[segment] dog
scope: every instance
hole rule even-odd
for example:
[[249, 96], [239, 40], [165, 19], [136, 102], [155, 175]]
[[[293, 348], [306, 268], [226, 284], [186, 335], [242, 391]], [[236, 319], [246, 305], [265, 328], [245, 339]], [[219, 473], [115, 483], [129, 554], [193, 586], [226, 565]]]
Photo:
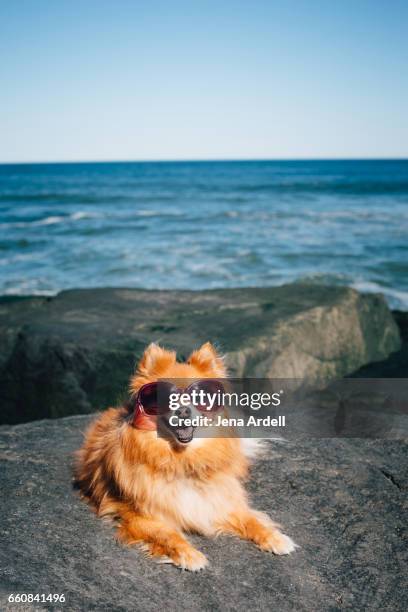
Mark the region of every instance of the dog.
[[118, 537], [125, 544], [137, 544], [158, 561], [171, 563], [185, 570], [199, 571], [208, 564], [207, 558], [186, 539], [185, 533], [196, 533], [211, 537], [221, 534], [230, 534], [254, 542], [261, 550], [281, 555], [292, 553], [297, 545], [265, 514], [251, 508], [243, 484], [248, 475], [249, 459], [244, 440], [236, 437], [194, 437], [194, 428], [172, 427], [167, 419], [147, 414], [134, 403], [142, 389], [147, 396], [152, 382], [164, 379], [176, 379], [180, 381], [224, 379], [227, 375], [223, 360], [211, 343], [207, 343], [194, 351], [184, 363], [177, 362], [176, 353], [153, 343], [147, 347], [137, 369], [130, 382], [131, 400], [127, 406], [106, 409], [89, 428], [82, 447], [77, 453], [75, 471], [76, 481], [83, 495], [101, 517], [110, 515], [116, 519]]

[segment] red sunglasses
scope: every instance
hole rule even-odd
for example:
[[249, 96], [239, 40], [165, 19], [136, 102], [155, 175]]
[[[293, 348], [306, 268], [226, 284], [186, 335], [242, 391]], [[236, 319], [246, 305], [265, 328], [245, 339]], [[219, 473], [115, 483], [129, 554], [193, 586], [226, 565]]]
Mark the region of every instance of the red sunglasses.
[[[170, 411], [171, 397], [174, 394], [180, 395], [189, 394], [193, 399], [197, 397], [197, 401], [192, 402], [198, 411], [214, 412], [218, 410], [222, 407], [222, 396], [224, 393], [224, 387], [220, 381], [213, 379], [203, 379], [195, 382], [184, 389], [178, 387], [173, 383], [165, 381], [161, 381], [148, 383], [142, 386], [137, 393], [135, 406], [137, 412], [150, 416], [158, 416], [166, 414]], [[209, 401], [208, 396], [215, 398], [212, 404]]]

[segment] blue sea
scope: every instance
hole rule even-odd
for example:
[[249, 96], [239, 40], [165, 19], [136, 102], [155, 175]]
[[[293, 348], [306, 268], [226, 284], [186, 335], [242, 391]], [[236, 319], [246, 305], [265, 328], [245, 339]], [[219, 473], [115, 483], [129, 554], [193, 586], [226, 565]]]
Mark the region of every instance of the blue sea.
[[364, 291], [382, 291], [392, 307], [408, 309], [408, 160], [390, 161], [274, 161], [40, 164], [0, 165], [0, 294], [53, 294], [66, 288], [107, 286], [195, 289], [246, 286], [271, 286], [302, 280], [312, 283], [346, 284]]

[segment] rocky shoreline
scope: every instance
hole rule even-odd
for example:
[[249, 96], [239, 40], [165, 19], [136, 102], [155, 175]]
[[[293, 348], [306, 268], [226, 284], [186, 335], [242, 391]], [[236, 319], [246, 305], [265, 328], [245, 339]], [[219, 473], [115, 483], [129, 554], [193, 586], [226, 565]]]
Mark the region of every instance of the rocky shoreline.
[[[406, 365], [406, 348], [402, 348], [398, 326], [381, 295], [363, 295], [349, 288], [299, 284], [273, 288], [232, 289], [196, 292], [180, 291], [148, 291], [132, 289], [69, 290], [52, 297], [0, 298], [0, 423], [12, 424], [44, 418], [56, 418], [73, 414], [86, 414], [122, 401], [126, 396], [128, 378], [146, 345], [153, 340], [175, 349], [184, 357], [204, 341], [211, 340], [226, 354], [229, 370], [234, 376], [308, 379], [309, 385], [322, 386], [336, 378], [351, 375], [382, 377], [404, 369]], [[405, 313], [396, 313], [396, 319], [405, 335], [406, 323]]]
[[290, 285], [273, 289], [255, 289], [193, 293], [122, 290], [69, 291], [52, 298], [1, 299], [0, 304], [0, 389], [3, 422], [34, 421], [28, 423], [0, 426], [0, 569], [0, 608], [12, 612], [18, 608], [6, 601], [10, 593], [64, 593], [66, 603], [62, 606], [24, 604], [26, 610], [129, 610], [186, 609], [194, 611], [231, 610], [394, 610], [406, 610], [407, 574], [406, 492], [408, 480], [407, 439], [310, 439], [266, 440], [264, 454], [252, 471], [248, 490], [255, 506], [269, 513], [301, 547], [288, 557], [277, 557], [263, 553], [248, 543], [224, 536], [214, 540], [190, 535], [192, 542], [208, 556], [211, 565], [199, 574], [190, 574], [166, 565], [156, 565], [136, 548], [124, 548], [115, 541], [110, 524], [99, 520], [79, 498], [72, 481], [73, 455], [92, 416], [85, 414], [55, 419], [66, 414], [87, 413], [119, 400], [126, 391], [127, 378], [145, 344], [155, 339], [185, 355], [195, 346], [208, 339], [218, 342], [227, 355], [231, 371], [243, 375], [309, 375], [312, 384], [324, 385], [336, 377], [406, 377], [408, 360], [408, 313], [391, 313], [381, 296], [365, 296], [349, 289]]

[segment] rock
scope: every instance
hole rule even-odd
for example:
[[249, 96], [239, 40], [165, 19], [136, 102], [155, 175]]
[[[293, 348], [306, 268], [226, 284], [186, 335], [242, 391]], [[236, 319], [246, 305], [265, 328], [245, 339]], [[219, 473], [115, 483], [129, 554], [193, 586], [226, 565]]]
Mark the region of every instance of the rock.
[[391, 354], [388, 359], [379, 361], [363, 366], [349, 376], [361, 378], [408, 378], [408, 312], [398, 311], [393, 311], [393, 316], [400, 330], [401, 342], [401, 348], [397, 351]]
[[[124, 548], [115, 541], [111, 525], [97, 518], [73, 489], [71, 472], [72, 452], [80, 446], [83, 432], [90, 419], [88, 415], [0, 428], [1, 485], [0, 516], [1, 609], [15, 611], [36, 609], [142, 611], [171, 610], [278, 610], [282, 612], [297, 610], [406, 610], [407, 577], [406, 500], [408, 474], [406, 441], [356, 440], [341, 439], [268, 442], [265, 457], [253, 467], [249, 488], [254, 507], [269, 512], [302, 547], [288, 557], [278, 557], [261, 552], [249, 543], [225, 535], [213, 540], [197, 536], [189, 538], [209, 557], [210, 566], [199, 574], [191, 574], [167, 565], [159, 565], [146, 558], [137, 548]], [[57, 606], [6, 604], [9, 593], [64, 593], [67, 603]]]
[[41, 418], [86, 413], [120, 402], [126, 395], [128, 379], [144, 347], [152, 341], [158, 341], [185, 356], [194, 348], [208, 340], [216, 343], [226, 355], [231, 372], [234, 376], [305, 378], [313, 385], [321, 386], [334, 378], [349, 374], [365, 364], [384, 359], [400, 346], [399, 331], [383, 298], [378, 295], [362, 295], [351, 289], [303, 284], [294, 284], [275, 288], [232, 289], [196, 292], [117, 289], [72, 290], [61, 293], [54, 298], [1, 298], [0, 303], [0, 379], [1, 423], [17, 423]]

